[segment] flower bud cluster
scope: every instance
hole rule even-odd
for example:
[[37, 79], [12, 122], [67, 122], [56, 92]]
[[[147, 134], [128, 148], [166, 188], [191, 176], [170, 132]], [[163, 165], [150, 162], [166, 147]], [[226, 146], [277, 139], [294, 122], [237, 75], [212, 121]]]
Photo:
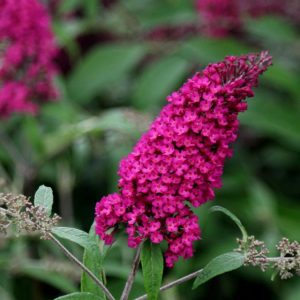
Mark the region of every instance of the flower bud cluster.
[[46, 239], [48, 238], [48, 235], [53, 227], [56, 226], [61, 217], [55, 214], [51, 217], [47, 214], [44, 208], [39, 206], [34, 206], [24, 195], [20, 195], [6, 194], [0, 193], [0, 233], [7, 234], [8, 230], [11, 225], [14, 225], [17, 233], [27, 232], [28, 233], [35, 233], [37, 232], [41, 234], [41, 238]]

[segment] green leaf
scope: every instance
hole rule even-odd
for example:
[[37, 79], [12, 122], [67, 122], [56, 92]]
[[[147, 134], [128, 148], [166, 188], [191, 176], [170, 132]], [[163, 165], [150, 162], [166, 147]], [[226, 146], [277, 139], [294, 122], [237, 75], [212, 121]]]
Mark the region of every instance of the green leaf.
[[38, 156], [42, 154], [44, 150], [43, 145], [44, 147], [42, 133], [39, 128], [37, 119], [35, 117], [31, 116], [27, 116], [24, 119], [23, 127], [26, 138], [26, 140], [30, 142], [31, 147], [35, 150], [33, 154]]
[[101, 46], [96, 47], [84, 57], [75, 68], [68, 80], [67, 85], [71, 99], [84, 103], [85, 103], [93, 98], [100, 91], [104, 88], [123, 77], [127, 73], [134, 67], [144, 54], [145, 47], [138, 45], [130, 45], [117, 44], [113, 45]]
[[288, 68], [282, 63], [278, 62], [274, 65], [266, 72], [262, 78], [263, 80], [267, 82], [275, 88], [279, 90], [283, 90], [288, 92], [292, 96], [290, 97], [299, 98], [300, 93], [299, 92], [299, 86], [300, 82], [298, 74], [294, 71]]
[[59, 12], [62, 13], [66, 13], [71, 12], [79, 8], [82, 4], [81, 0], [63, 0], [65, 1], [61, 1], [59, 5]]
[[160, 107], [162, 103], [164, 103], [166, 97], [176, 86], [184, 76], [187, 71], [189, 65], [188, 61], [181, 58], [171, 56], [169, 57], [165, 57], [155, 62], [150, 64], [139, 77], [136, 83], [135, 89], [132, 98], [132, 102], [135, 107], [143, 109], [147, 111], [151, 108]]
[[52, 233], [56, 235], [56, 236], [73, 242], [83, 247], [83, 248], [87, 248], [91, 247], [91, 244], [88, 233], [78, 229], [69, 227], [55, 227], [52, 229]]
[[163, 272], [163, 258], [160, 246], [159, 244], [152, 244], [149, 240], [144, 243], [141, 253], [141, 258], [142, 268], [144, 280], [144, 284], [147, 294], [148, 300], [155, 300], [158, 298], [159, 290], [161, 285]]
[[206, 265], [198, 276], [194, 282], [193, 287], [193, 289], [197, 288], [197, 287], [211, 279], [219, 275], [239, 268], [243, 265], [244, 261], [244, 255], [241, 254], [236, 252], [230, 252], [221, 255], [215, 258]]
[[55, 300], [99, 300], [102, 299], [98, 297], [98, 296], [91, 293], [89, 293], [83, 292], [85, 293], [79, 292], [75, 292], [77, 293], [74, 293], [59, 297], [54, 299]]
[[210, 62], [214, 61], [223, 60], [225, 56], [230, 55], [239, 55], [253, 51], [248, 46], [234, 39], [218, 39], [204, 38], [200, 38], [194, 38], [184, 43], [181, 49], [179, 49], [179, 53], [185, 58], [190, 60], [199, 62], [199, 59], [202, 64], [212, 63]]
[[182, 1], [178, 0], [174, 1], [147, 1], [147, 9], [145, 9], [144, 3], [138, 0], [133, 5], [132, 1], [125, 1], [123, 2], [131, 12], [135, 15], [139, 22], [140, 26], [146, 30], [150, 30], [153, 28], [158, 28], [162, 26], [170, 26], [175, 25], [179, 26], [182, 24], [197, 22], [198, 16], [196, 11], [193, 6], [191, 1]]
[[238, 226], [242, 234], [243, 240], [245, 242], [247, 241], [248, 235], [246, 230], [244, 226], [243, 226], [241, 222], [235, 215], [225, 208], [220, 206], [214, 206], [210, 208], [211, 213], [212, 212], [221, 212], [230, 217], [233, 222]]
[[293, 109], [279, 98], [273, 93], [257, 91], [254, 101], [249, 101], [249, 107], [248, 111], [240, 116], [241, 123], [252, 127], [266, 134], [273, 136], [278, 142], [282, 142], [285, 146], [286, 142], [293, 147], [300, 148], [300, 129], [299, 112], [297, 109]]
[[[104, 245], [102, 241], [100, 241], [98, 235], [96, 235], [95, 230], [94, 223], [91, 227], [89, 234], [90, 243], [91, 245], [85, 249], [83, 257], [83, 261], [84, 265], [88, 268], [102, 281], [103, 265], [102, 267], [103, 261], [103, 256], [100, 247], [100, 242], [103, 250]], [[99, 296], [100, 299], [105, 299], [105, 295], [102, 289], [97, 285], [95, 283], [84, 271], [81, 278], [81, 292], [89, 292]]]
[[53, 193], [51, 188], [44, 185], [43, 185], [39, 187], [35, 194], [34, 199], [34, 205], [43, 207], [46, 211], [48, 216], [51, 214], [53, 202]]
[[298, 36], [297, 35], [296, 27], [293, 27], [290, 22], [286, 22], [286, 20], [272, 16], [263, 16], [265, 17], [247, 19], [245, 23], [245, 27], [247, 31], [256, 36], [262, 39], [263, 42], [269, 41], [279, 43], [281, 44], [289, 42], [293, 42], [297, 41]]
[[91, 117], [80, 122], [63, 126], [53, 133], [45, 137], [45, 148], [47, 151], [47, 157], [52, 156], [62, 151], [69, 146], [75, 141], [85, 135], [90, 134], [97, 134], [105, 132], [107, 130], [112, 130], [119, 131], [128, 135], [132, 136], [136, 134], [140, 134], [135, 125], [126, 115], [123, 109], [110, 109], [104, 113], [99, 116], [95, 117]]
[[65, 293], [69, 293], [74, 292], [77, 290], [76, 286], [70, 279], [65, 276], [62, 275], [58, 272], [50, 271], [44, 266], [37, 264], [27, 262], [23, 264], [19, 264], [19, 272], [26, 275], [48, 284], [64, 292]]
[[0, 299], [3, 300], [13, 300], [13, 299], [10, 292], [9, 292], [1, 286], [0, 287]]
[[87, 18], [90, 20], [97, 17], [100, 11], [100, 7], [101, 7], [100, 1], [96, 0], [90, 0], [88, 1], [84, 1], [84, 7]]

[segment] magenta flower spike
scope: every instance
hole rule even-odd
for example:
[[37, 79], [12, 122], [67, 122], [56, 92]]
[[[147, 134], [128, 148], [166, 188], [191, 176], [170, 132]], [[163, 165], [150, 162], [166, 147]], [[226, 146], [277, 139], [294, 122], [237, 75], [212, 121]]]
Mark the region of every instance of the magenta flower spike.
[[7, 117], [14, 113], [28, 113], [32, 114], [37, 112], [40, 103], [52, 100], [57, 96], [57, 92], [53, 84], [53, 78], [55, 71], [53, 60], [57, 50], [55, 45], [54, 38], [51, 28], [49, 16], [44, 6], [37, 0], [1, 0], [0, 3], [0, 117]]
[[125, 226], [128, 237], [128, 246], [135, 248], [145, 239], [150, 239], [152, 243], [160, 243], [165, 240], [168, 246], [165, 256], [167, 266], [172, 267], [179, 257], [190, 258], [193, 254], [193, 242], [200, 239], [200, 231], [198, 223], [198, 218], [192, 211], [187, 203], [195, 207], [215, 198], [214, 189], [222, 187], [221, 179], [225, 159], [232, 156], [232, 151], [228, 146], [236, 140], [239, 125], [238, 116], [239, 112], [246, 110], [247, 106], [245, 99], [254, 95], [253, 88], [258, 84], [258, 78], [271, 64], [271, 58], [266, 51], [259, 54], [250, 54], [237, 57], [233, 56], [226, 57], [224, 61], [208, 65], [202, 72], [197, 73], [178, 90], [167, 97], [168, 104], [164, 107], [147, 132], [143, 135], [129, 155], [120, 162], [119, 171], [119, 193], [112, 194], [102, 198], [97, 204], [95, 217], [96, 225], [96, 232], [106, 244], [112, 244], [114, 231], [121, 225]]

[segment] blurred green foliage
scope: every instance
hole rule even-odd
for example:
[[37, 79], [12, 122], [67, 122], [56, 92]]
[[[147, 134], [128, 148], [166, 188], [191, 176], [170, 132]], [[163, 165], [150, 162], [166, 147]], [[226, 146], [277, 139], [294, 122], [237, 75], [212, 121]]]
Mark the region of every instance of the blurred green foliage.
[[[241, 117], [240, 137], [235, 146], [235, 157], [226, 163], [223, 188], [218, 191], [214, 203], [228, 208], [239, 217], [249, 232], [266, 241], [271, 249], [282, 236], [300, 240], [300, 58], [300, 31], [295, 25], [277, 16], [269, 16], [247, 21], [244, 36], [216, 39], [204, 37], [198, 32], [188, 31], [176, 38], [167, 34], [162, 38], [152, 33], [166, 25], [175, 31], [186, 25], [197, 25], [198, 15], [191, 0], [152, 0], [86, 1], [62, 0], [53, 12], [53, 27], [61, 49], [57, 62], [62, 74], [57, 77], [57, 84], [62, 94], [58, 102], [45, 105], [37, 117], [16, 116], [1, 123], [0, 134], [0, 190], [32, 195], [40, 184], [51, 186], [55, 193], [54, 210], [63, 217], [62, 223], [88, 230], [93, 222], [94, 207], [98, 198], [117, 189], [117, 169], [120, 158], [127, 154], [141, 134], [165, 103], [165, 97], [195, 71], [227, 55], [270, 49], [275, 64], [263, 77], [254, 99], [249, 99], [249, 109]], [[8, 239], [0, 239], [0, 300], [40, 300], [49, 299], [78, 290], [80, 274], [54, 246], [33, 236], [16, 239], [12, 236]], [[160, 300], [195, 299], [249, 299], [300, 300], [300, 284], [298, 279], [270, 282], [270, 275], [250, 268], [244, 268], [213, 280], [193, 291], [191, 282], [162, 293]], [[235, 239], [240, 234], [230, 221], [217, 214], [208, 214], [211, 202], [194, 211], [200, 216], [202, 240], [196, 244], [196, 256], [186, 261], [180, 261], [172, 270], [165, 270], [165, 281], [170, 281], [202, 267], [212, 258], [236, 247]], [[120, 237], [108, 254], [104, 262], [109, 286], [118, 297], [125, 282], [134, 251], [126, 247], [125, 235]], [[144, 293], [141, 275], [139, 273], [131, 296], [135, 297]], [[67, 244], [78, 257], [82, 257], [82, 249]]]

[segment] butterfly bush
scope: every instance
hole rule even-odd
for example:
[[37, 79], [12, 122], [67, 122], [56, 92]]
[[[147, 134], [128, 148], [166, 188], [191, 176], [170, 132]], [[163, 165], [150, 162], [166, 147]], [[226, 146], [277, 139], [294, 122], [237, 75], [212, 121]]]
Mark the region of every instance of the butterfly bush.
[[51, 32], [50, 20], [46, 10], [40, 2], [36, 0], [1, 0], [0, 3], [0, 117], [9, 117], [13, 112], [32, 113], [36, 113], [40, 103], [48, 101], [53, 99], [57, 96], [57, 92], [53, 84], [53, 78], [55, 71], [53, 60], [56, 53], [56, 48], [52, 31]]
[[288, 3], [280, 0], [253, 0], [249, 1], [243, 0], [196, 0], [196, 7], [201, 17], [201, 20], [204, 26], [204, 33], [210, 36], [217, 37], [223, 37], [233, 32], [239, 31], [243, 25], [244, 17], [251, 17], [256, 18], [264, 15], [273, 14], [279, 15], [287, 18], [296, 23], [299, 23], [300, 19], [300, 0], [290, 0]]
[[167, 266], [172, 267], [179, 257], [190, 258], [193, 254], [193, 242], [200, 239], [200, 231], [197, 217], [189, 207], [197, 207], [209, 200], [214, 199], [214, 189], [222, 187], [221, 179], [225, 158], [233, 156], [229, 144], [236, 140], [239, 123], [237, 114], [247, 109], [245, 98], [254, 96], [253, 89], [257, 84], [258, 76], [264, 72], [271, 63], [271, 58], [267, 52], [237, 57], [233, 56], [226, 57], [224, 61], [210, 65], [200, 73], [197, 73], [178, 90], [167, 97], [168, 104], [164, 107], [149, 129], [141, 138], [130, 154], [120, 162], [119, 171], [119, 193], [115, 193], [102, 198], [96, 205], [96, 233], [108, 244], [112, 244], [114, 231], [121, 225], [125, 225], [128, 236], [128, 246], [135, 248], [145, 239], [149, 239], [154, 243], [167, 242], [168, 248], [165, 253], [166, 262]]

